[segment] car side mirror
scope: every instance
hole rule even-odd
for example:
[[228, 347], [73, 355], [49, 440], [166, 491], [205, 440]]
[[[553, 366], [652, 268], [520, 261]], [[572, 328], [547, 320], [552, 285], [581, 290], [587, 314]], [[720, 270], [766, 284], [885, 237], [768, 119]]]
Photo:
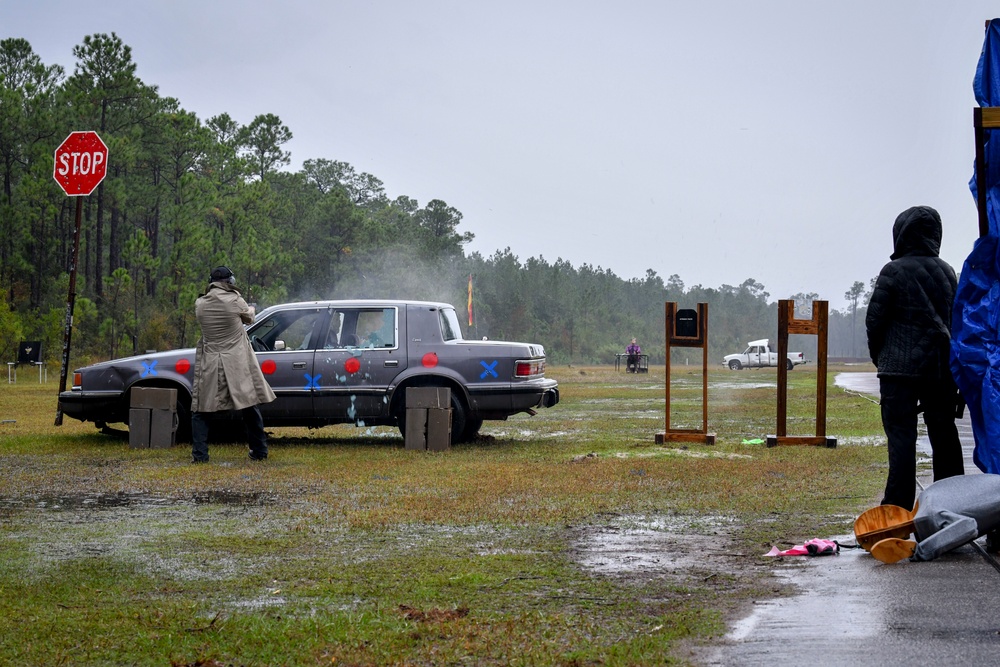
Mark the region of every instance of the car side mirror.
[[274, 351], [280, 351], [285, 350], [285, 345], [284, 341], [280, 340], [275, 340], [274, 343], [273, 347]]

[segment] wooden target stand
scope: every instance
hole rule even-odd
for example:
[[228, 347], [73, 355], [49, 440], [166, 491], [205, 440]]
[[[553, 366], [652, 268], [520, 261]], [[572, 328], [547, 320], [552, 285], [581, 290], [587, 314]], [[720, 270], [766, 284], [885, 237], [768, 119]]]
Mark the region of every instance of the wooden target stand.
[[986, 130], [993, 130], [1000, 129], [1000, 107], [974, 107], [974, 126], [976, 149], [977, 204], [980, 238], [989, 235], [989, 221], [987, 209], [987, 191], [986, 174], [987, 168], [985, 152]]
[[787, 415], [787, 396], [788, 372], [787, 363], [779, 363], [777, 375], [777, 414], [776, 435], [767, 435], [766, 440], [767, 447], [782, 445], [810, 445], [836, 447], [836, 439], [826, 436], [827, 363], [828, 347], [828, 301], [812, 301], [812, 318], [808, 320], [795, 319], [795, 300], [778, 300], [778, 346], [777, 353], [779, 361], [787, 359], [789, 334], [814, 334], [817, 338], [816, 436], [788, 436], [786, 427]]
[[[656, 444], [663, 444], [667, 442], [693, 442], [714, 445], [716, 440], [716, 434], [707, 432], [708, 412], [708, 303], [699, 303], [697, 311], [690, 309], [677, 310], [676, 302], [665, 302], [665, 351], [666, 355], [665, 384], [665, 432], [656, 434], [655, 439]], [[702, 347], [702, 376], [703, 382], [702, 405], [702, 429], [671, 429], [671, 351], [673, 346], [680, 347]]]

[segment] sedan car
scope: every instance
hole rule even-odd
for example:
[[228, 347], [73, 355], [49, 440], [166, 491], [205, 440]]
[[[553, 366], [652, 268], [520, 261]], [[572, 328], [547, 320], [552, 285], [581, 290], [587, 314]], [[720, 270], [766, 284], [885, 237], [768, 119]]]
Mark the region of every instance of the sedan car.
[[[263, 373], [278, 398], [260, 407], [266, 426], [319, 426], [342, 423], [404, 426], [406, 387], [446, 387], [451, 389], [452, 442], [464, 442], [476, 436], [484, 420], [501, 420], [518, 413], [535, 414], [535, 408], [551, 407], [559, 402], [558, 382], [545, 377], [545, 353], [542, 345], [511, 342], [463, 339], [456, 310], [447, 303], [409, 301], [357, 300], [301, 302], [272, 306], [259, 313], [247, 332]], [[191, 348], [113, 360], [74, 370], [72, 389], [59, 394], [60, 407], [66, 416], [93, 422], [100, 428], [115, 422], [127, 423], [132, 387], [176, 387], [181, 440], [188, 435], [195, 349]]]

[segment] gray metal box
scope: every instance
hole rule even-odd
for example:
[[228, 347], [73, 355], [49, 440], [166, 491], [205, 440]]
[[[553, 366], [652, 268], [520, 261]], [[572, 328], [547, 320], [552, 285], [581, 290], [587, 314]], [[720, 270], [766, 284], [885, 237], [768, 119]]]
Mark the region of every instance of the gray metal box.
[[452, 410], [449, 408], [445, 409], [427, 409], [427, 448], [431, 451], [445, 451], [450, 449], [451, 437]]
[[177, 390], [173, 388], [141, 387], [133, 387], [130, 391], [130, 407], [135, 408], [144, 408], [164, 410], [176, 410]]
[[176, 412], [172, 410], [161, 410], [151, 409], [149, 444], [150, 448], [169, 448], [176, 444], [176, 433], [178, 425], [178, 417]]
[[134, 448], [167, 448], [173, 446], [176, 442], [176, 433], [178, 425], [177, 413], [173, 410], [163, 410], [144, 408], [131, 408], [129, 412], [129, 445]]
[[451, 389], [444, 387], [408, 387], [406, 391], [406, 408], [450, 408]]
[[422, 409], [406, 408], [405, 435], [405, 449], [410, 450], [427, 450], [427, 438], [426, 434], [427, 422], [427, 409]]
[[150, 427], [151, 417], [150, 410], [145, 408], [131, 408], [129, 412], [129, 441], [130, 447], [137, 448], [148, 448], [150, 445]]

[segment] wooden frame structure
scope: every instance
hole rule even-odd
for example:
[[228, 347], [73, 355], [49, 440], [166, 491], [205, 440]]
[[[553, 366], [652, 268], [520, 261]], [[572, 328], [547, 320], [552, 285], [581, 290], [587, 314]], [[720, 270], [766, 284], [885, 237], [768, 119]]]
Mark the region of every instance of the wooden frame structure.
[[787, 363], [779, 363], [777, 374], [777, 414], [776, 435], [768, 435], [765, 442], [769, 448], [778, 445], [816, 445], [836, 448], [836, 439], [826, 436], [827, 363], [828, 349], [828, 301], [812, 301], [812, 316], [810, 320], [795, 319], [795, 300], [778, 300], [778, 342], [777, 353], [779, 361], [787, 359], [789, 334], [812, 334], [817, 336], [816, 436], [788, 436], [786, 427], [787, 415], [787, 390], [788, 372]]
[[987, 210], [986, 173], [987, 167], [985, 153], [986, 130], [993, 130], [1000, 129], [1000, 107], [974, 107], [974, 120], [976, 151], [977, 205], [979, 221], [979, 229], [980, 237], [988, 236], [989, 232], [989, 222]]
[[[665, 432], [656, 434], [655, 439], [656, 444], [663, 444], [667, 442], [695, 442], [714, 445], [716, 440], [716, 434], [707, 432], [708, 412], [708, 303], [698, 303], [697, 311], [691, 310], [677, 310], [676, 302], [665, 302]], [[702, 351], [702, 375], [703, 383], [702, 406], [702, 429], [671, 429], [671, 351], [673, 346], [680, 347], [700, 347]], [[678, 326], [678, 319], [683, 319], [683, 325]]]

